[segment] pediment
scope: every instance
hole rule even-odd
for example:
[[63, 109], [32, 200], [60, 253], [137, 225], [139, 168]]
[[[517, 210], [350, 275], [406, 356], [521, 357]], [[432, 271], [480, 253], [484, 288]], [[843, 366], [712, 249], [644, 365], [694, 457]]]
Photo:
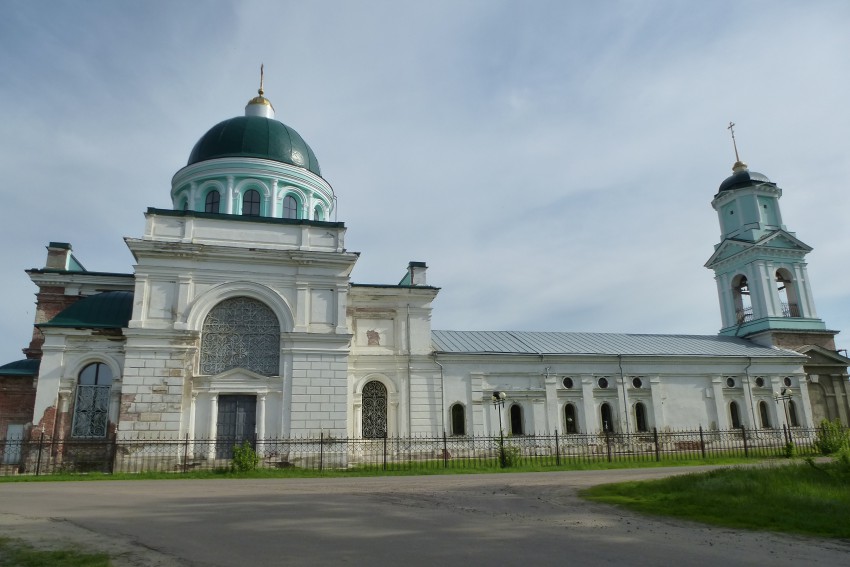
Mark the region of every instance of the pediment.
[[783, 230], [777, 230], [754, 242], [735, 239], [725, 239], [718, 247], [706, 263], [704, 267], [711, 268], [720, 262], [729, 259], [746, 252], [760, 252], [767, 256], [773, 251], [785, 254], [789, 252], [798, 252], [802, 254], [810, 252], [812, 248], [798, 239], [793, 235]]
[[757, 247], [790, 249], [797, 250], [804, 252], [810, 252], [812, 248], [798, 239], [793, 235], [783, 230], [778, 230], [760, 239], [753, 245]]
[[710, 268], [717, 263], [721, 261], [735, 256], [753, 247], [753, 243], [732, 239], [726, 239], [718, 246], [713, 254], [705, 264], [705, 267]]
[[850, 366], [850, 358], [844, 356], [835, 351], [830, 350], [816, 345], [805, 345], [796, 349], [800, 353], [808, 355], [812, 364], [824, 364], [846, 366]]
[[245, 392], [264, 391], [280, 383], [280, 378], [275, 376], [265, 376], [244, 368], [234, 368], [215, 375], [205, 376], [199, 376], [194, 379], [194, 386], [197, 388], [223, 392], [234, 391]]

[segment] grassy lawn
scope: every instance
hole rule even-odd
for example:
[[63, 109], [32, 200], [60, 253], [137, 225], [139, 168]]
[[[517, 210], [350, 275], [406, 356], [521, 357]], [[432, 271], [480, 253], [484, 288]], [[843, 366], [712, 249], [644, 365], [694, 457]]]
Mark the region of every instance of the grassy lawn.
[[786, 466], [720, 469], [706, 473], [685, 475], [654, 481], [621, 483], [597, 486], [581, 492], [582, 496], [591, 500], [618, 505], [643, 513], [674, 517], [727, 527], [792, 533], [833, 538], [850, 538], [850, 524], [847, 520], [850, 507], [850, 464], [837, 462], [813, 465], [797, 462]]
[[86, 553], [70, 549], [46, 551], [37, 550], [26, 544], [12, 539], [0, 537], [0, 567], [107, 567], [111, 564], [108, 555]]

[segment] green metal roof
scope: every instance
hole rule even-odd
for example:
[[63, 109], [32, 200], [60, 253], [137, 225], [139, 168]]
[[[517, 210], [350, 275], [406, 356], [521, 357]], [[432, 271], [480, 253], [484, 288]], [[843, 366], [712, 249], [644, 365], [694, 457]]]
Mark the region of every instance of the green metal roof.
[[0, 375], [5, 376], [34, 376], [38, 374], [40, 363], [40, 359], [23, 359], [0, 366]]
[[250, 157], [277, 161], [303, 168], [321, 176], [319, 164], [313, 151], [295, 130], [276, 120], [258, 116], [241, 116], [226, 120], [214, 126], [202, 136], [192, 150], [187, 165], [218, 158], [229, 157]]
[[38, 327], [83, 328], [103, 329], [108, 328], [120, 329], [127, 327], [132, 311], [133, 293], [129, 291], [111, 291], [100, 293], [83, 298], [65, 309], [48, 322], [37, 325]]

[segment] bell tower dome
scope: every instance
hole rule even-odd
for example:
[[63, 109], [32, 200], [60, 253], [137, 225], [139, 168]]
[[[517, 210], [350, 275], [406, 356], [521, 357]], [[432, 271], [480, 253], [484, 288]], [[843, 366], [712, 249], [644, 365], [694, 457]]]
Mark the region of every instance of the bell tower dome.
[[722, 182], [712, 201], [712, 206], [717, 213], [721, 232], [719, 244], [705, 266], [715, 272], [722, 317], [721, 335], [740, 336], [768, 345], [793, 347], [805, 344], [815, 344], [834, 349], [834, 331], [828, 331], [816, 311], [805, 260], [812, 248], [797, 238], [783, 223], [779, 202], [783, 191], [765, 175], [750, 170], [739, 158], [735, 146], [736, 160], [731, 175]]

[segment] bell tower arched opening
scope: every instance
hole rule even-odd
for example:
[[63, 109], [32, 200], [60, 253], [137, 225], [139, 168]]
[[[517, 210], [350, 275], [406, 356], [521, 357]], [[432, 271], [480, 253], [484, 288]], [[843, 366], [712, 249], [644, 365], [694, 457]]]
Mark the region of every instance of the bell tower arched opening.
[[732, 291], [735, 307], [736, 320], [738, 324], [753, 320], [753, 311], [750, 290], [747, 278], [743, 274], [739, 274], [732, 280]]
[[785, 269], [778, 269], [775, 274], [776, 283], [783, 317], [801, 317], [797, 290], [792, 277], [789, 271]]

